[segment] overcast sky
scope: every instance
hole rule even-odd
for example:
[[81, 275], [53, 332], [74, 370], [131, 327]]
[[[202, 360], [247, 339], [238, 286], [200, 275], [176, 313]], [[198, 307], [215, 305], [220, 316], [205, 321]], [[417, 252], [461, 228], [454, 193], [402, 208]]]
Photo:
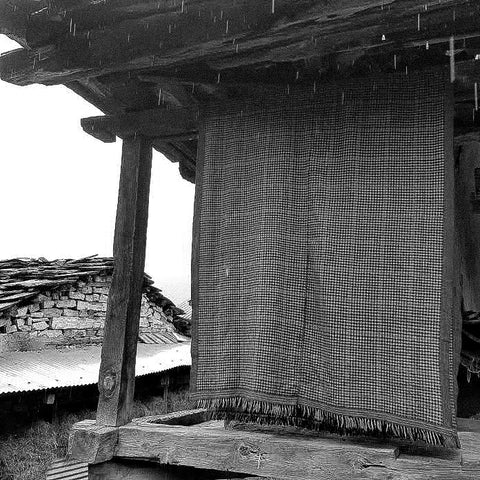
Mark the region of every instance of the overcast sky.
[[[84, 133], [80, 126], [80, 118], [102, 114], [97, 109], [63, 86], [35, 86], [19, 87], [0, 81], [0, 259], [18, 257], [77, 258], [94, 254], [111, 256], [121, 154], [121, 139], [112, 144], [105, 144]], [[177, 166], [155, 151], [153, 161], [146, 265], [145, 269], [167, 296], [177, 303], [190, 298], [190, 265], [194, 186], [181, 178]], [[0, 34], [0, 53], [17, 48], [17, 44]]]

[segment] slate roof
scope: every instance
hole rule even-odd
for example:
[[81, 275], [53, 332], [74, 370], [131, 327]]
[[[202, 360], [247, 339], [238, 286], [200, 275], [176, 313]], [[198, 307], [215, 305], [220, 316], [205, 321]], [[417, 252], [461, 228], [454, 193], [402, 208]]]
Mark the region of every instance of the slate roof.
[[[90, 277], [111, 275], [113, 271], [113, 258], [105, 257], [91, 256], [79, 259], [60, 259], [49, 261], [44, 258], [35, 259], [29, 258], [18, 258], [6, 260], [0, 260], [0, 312], [27, 304], [30, 299], [46, 291], [72, 285], [79, 281], [86, 281]], [[160, 289], [154, 286], [154, 282], [149, 275], [144, 274], [143, 292], [150, 301], [161, 307], [166, 314], [176, 318], [184, 313], [181, 309], [177, 308], [174, 303], [162, 294]]]

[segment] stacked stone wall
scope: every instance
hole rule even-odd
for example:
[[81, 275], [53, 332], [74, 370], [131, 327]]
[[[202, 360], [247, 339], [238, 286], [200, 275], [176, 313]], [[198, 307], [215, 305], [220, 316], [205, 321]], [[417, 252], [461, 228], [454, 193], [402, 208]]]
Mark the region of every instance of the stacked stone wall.
[[[111, 280], [111, 276], [96, 276], [69, 286], [46, 291], [29, 300], [23, 305], [0, 313], [0, 350], [19, 349], [27, 350], [37, 348], [42, 345], [66, 345], [100, 343], [103, 337], [108, 295]], [[140, 325], [140, 333], [168, 331], [174, 330], [171, 319], [166, 316], [160, 307], [154, 304], [143, 294], [142, 299]]]

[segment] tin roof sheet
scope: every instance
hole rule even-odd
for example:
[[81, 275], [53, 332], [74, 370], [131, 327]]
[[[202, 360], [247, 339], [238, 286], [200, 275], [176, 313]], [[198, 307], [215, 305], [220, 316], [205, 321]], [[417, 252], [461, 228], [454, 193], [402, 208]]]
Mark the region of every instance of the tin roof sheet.
[[88, 463], [72, 461], [65, 459], [58, 459], [51, 463], [49, 470], [46, 473], [46, 480], [88, 480]]
[[[94, 384], [97, 383], [100, 363], [101, 346], [74, 347], [54, 350], [19, 352], [8, 352], [0, 355], [0, 394]], [[191, 365], [190, 342], [171, 344], [138, 344], [136, 367], [136, 376], [140, 376], [165, 371], [177, 367]]]

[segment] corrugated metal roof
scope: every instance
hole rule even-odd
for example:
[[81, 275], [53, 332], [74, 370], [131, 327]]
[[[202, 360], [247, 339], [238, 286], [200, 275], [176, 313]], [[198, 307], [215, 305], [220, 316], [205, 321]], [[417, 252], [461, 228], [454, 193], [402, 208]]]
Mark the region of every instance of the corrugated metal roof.
[[141, 343], [150, 344], [172, 344], [177, 343], [180, 341], [186, 341], [184, 340], [179, 340], [176, 335], [172, 332], [167, 331], [164, 332], [140, 333], [138, 338]]
[[[94, 384], [97, 383], [100, 362], [101, 346], [86, 346], [52, 350], [46, 350], [34, 352], [8, 352], [0, 355], [0, 394]], [[136, 375], [140, 376], [168, 370], [178, 366], [191, 366], [190, 342], [167, 344], [138, 344], [136, 367]]]
[[184, 311], [184, 314], [178, 315], [181, 317], [188, 320], [191, 320], [192, 314], [192, 309], [191, 302], [190, 300], [186, 300], [177, 305], [177, 309], [178, 308]]
[[49, 469], [46, 474], [46, 480], [88, 480], [88, 464], [82, 462], [70, 461], [66, 459], [61, 459], [53, 461]]

